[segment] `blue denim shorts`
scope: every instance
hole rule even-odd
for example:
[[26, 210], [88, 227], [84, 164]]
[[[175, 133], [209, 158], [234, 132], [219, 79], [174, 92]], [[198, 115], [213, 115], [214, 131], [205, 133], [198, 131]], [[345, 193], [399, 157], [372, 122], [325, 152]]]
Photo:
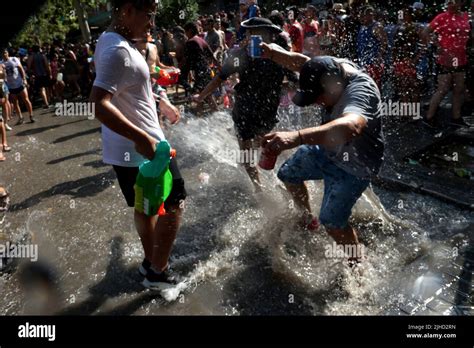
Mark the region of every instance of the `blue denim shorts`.
[[302, 145], [294, 155], [283, 164], [279, 170], [278, 175], [279, 179], [286, 183], [295, 184], [299, 184], [309, 180], [324, 180], [324, 194], [319, 217], [321, 224], [328, 228], [333, 228], [342, 229], [347, 227], [352, 208], [358, 199], [369, 185], [371, 180], [364, 178], [360, 178], [350, 174], [340, 168], [326, 156], [325, 151], [322, 147], [315, 145]]

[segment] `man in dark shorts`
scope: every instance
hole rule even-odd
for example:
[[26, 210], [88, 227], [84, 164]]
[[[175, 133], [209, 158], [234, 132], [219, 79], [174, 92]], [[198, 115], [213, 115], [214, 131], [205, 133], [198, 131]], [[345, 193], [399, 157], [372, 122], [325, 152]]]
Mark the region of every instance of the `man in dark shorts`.
[[[113, 165], [122, 191], [129, 207], [133, 207], [135, 202], [134, 186], [140, 164], [154, 156], [157, 143], [165, 138], [158, 121], [156, 106], [152, 91], [148, 66], [134, 43], [144, 38], [153, 25], [156, 7], [155, 0], [115, 0], [112, 23], [99, 39], [96, 47], [94, 59], [96, 68], [96, 75], [90, 99], [96, 105], [96, 116], [102, 123], [103, 162]], [[145, 277], [143, 283], [144, 287], [161, 289], [172, 284], [173, 280], [168, 271], [168, 260], [180, 223], [183, 203], [186, 196], [184, 181], [179, 172], [176, 160], [172, 159], [169, 167], [173, 175], [173, 187], [170, 195], [165, 203], [166, 214], [162, 216], [148, 216], [135, 210], [135, 224], [144, 249], [145, 257], [139, 269], [140, 273]], [[175, 120], [176, 116], [174, 112], [167, 114], [165, 110], [173, 110], [160, 104], [168, 102], [162, 98], [159, 106], [164, 114]]]
[[33, 108], [28, 95], [28, 91], [26, 87], [26, 74], [21, 64], [20, 60], [16, 57], [10, 57], [10, 52], [6, 48], [2, 50], [2, 62], [0, 62], [5, 67], [6, 82], [9, 92], [10, 100], [19, 117], [18, 125], [24, 122], [19, 103], [20, 98], [26, 106], [29, 113], [30, 121], [35, 122], [33, 114]]
[[30, 70], [31, 74], [35, 76], [35, 88], [39, 93], [43, 101], [45, 109], [49, 107], [49, 102], [48, 97], [51, 85], [51, 79], [52, 79], [50, 66], [46, 57], [41, 50], [40, 46], [36, 45], [33, 48], [33, 53], [28, 60], [28, 69]]
[[423, 34], [424, 41], [425, 45], [429, 42], [430, 34], [434, 32], [437, 36], [438, 56], [437, 54], [436, 64], [438, 76], [438, 84], [437, 89], [431, 99], [429, 109], [425, 118], [425, 123], [429, 126], [436, 126], [434, 118], [439, 105], [451, 88], [453, 92], [452, 97], [452, 118], [451, 123], [456, 126], [465, 127], [470, 127], [463, 119], [461, 115], [461, 111], [465, 89], [465, 80], [468, 67], [467, 44], [471, 33], [470, 30], [468, 13], [462, 11], [463, 0], [446, 0], [447, 10], [434, 18], [428, 25]]
[[[286, 76], [291, 80], [296, 80], [294, 73], [282, 67], [268, 59], [253, 58], [248, 55], [247, 47], [240, 48], [229, 51], [229, 56], [225, 61], [221, 71], [203, 90], [199, 95], [193, 97], [198, 103], [216, 89], [229, 77], [235, 73], [239, 73], [239, 82], [235, 87], [235, 102], [232, 115], [241, 150], [248, 154], [253, 149], [258, 149], [260, 142], [260, 137], [272, 130], [278, 122], [277, 114], [284, 77]], [[247, 36], [256, 35], [261, 35], [264, 42], [269, 43], [275, 43], [288, 50], [290, 49], [287, 41], [280, 34], [282, 30], [268, 19], [255, 17], [242, 22], [241, 26], [245, 28]], [[245, 168], [257, 191], [260, 190], [260, 181], [257, 168], [249, 163], [243, 163]]]

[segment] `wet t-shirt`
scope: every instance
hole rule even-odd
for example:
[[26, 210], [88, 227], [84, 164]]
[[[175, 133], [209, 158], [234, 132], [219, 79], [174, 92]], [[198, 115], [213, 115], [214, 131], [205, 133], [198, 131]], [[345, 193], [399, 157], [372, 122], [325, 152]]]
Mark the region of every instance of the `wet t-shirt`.
[[268, 59], [256, 58], [250, 58], [245, 48], [238, 48], [229, 51], [229, 56], [225, 61], [221, 71], [219, 77], [224, 80], [234, 73], [239, 73], [239, 78], [240, 82], [234, 88], [236, 92], [233, 114], [234, 121], [239, 122], [250, 122], [256, 125], [264, 125], [271, 122], [276, 123], [276, 115], [280, 100], [281, 89], [284, 76], [293, 77], [294, 73], [288, 70]]
[[[383, 160], [384, 146], [381, 119], [381, 99], [379, 90], [373, 79], [363, 72], [359, 70], [349, 78], [349, 82], [344, 91], [339, 101], [333, 108], [330, 113], [323, 115], [323, 124], [334, 120], [341, 117], [345, 114], [352, 113], [360, 115], [367, 120], [367, 126], [363, 131], [361, 135], [344, 144], [329, 148], [325, 148], [328, 156], [335, 164], [347, 172], [358, 177], [362, 177], [367, 178], [378, 173]], [[337, 62], [349, 64], [357, 68], [354, 64], [346, 60], [340, 59], [335, 59]]]
[[469, 18], [467, 13], [453, 14], [448, 12], [444, 12], [435, 17], [429, 25], [429, 26], [438, 36], [438, 42], [440, 49], [437, 60], [438, 64], [450, 67], [463, 66], [467, 64], [467, 41], [468, 43], [470, 33]]
[[[105, 32], [99, 38], [95, 52], [94, 59], [97, 75], [93, 85], [112, 93], [111, 103], [120, 110], [129, 121], [139, 128], [145, 131], [157, 141], [166, 140], [159, 123], [155, 101], [152, 94], [151, 81], [148, 66], [144, 58], [134, 45], [119, 34], [112, 32]], [[126, 167], [137, 167], [145, 161], [144, 157], [136, 151], [134, 142], [116, 133], [102, 123], [102, 142], [104, 163]]]

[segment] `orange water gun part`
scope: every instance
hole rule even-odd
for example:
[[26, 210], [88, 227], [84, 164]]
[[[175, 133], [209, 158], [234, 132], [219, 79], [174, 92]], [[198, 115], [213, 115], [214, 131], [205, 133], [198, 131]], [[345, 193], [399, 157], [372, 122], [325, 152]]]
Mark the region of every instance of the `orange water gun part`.
[[[159, 208], [158, 213], [159, 216], [163, 216], [166, 215], [166, 211], [164, 205], [164, 201]], [[171, 158], [175, 158], [176, 156], [176, 149], [171, 149], [170, 152], [170, 156]]]

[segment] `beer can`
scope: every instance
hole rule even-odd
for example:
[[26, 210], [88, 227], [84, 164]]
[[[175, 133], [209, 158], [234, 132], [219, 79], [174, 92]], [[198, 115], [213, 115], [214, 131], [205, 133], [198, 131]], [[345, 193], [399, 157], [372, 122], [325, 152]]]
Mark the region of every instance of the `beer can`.
[[260, 45], [263, 41], [262, 36], [258, 35], [252, 35], [251, 37], [250, 35], [249, 49], [249, 53], [250, 57], [254, 58], [258, 58], [261, 57], [262, 53], [262, 49], [261, 49]]

